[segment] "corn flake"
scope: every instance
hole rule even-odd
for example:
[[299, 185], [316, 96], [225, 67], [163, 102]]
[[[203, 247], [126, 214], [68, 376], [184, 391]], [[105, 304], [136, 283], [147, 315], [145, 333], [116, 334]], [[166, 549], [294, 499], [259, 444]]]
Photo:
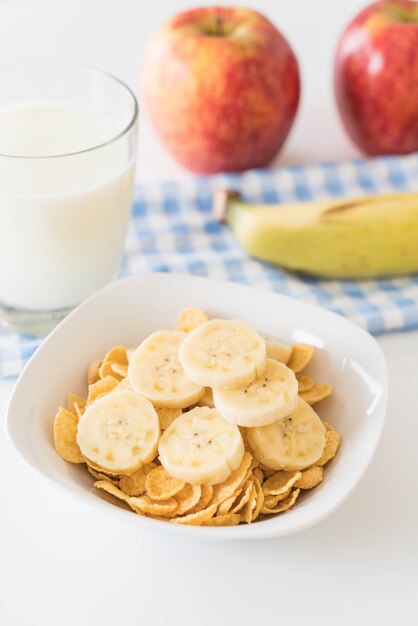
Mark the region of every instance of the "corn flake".
[[216, 512], [217, 507], [213, 504], [202, 510], [198, 512], [194, 513], [181, 517], [177, 517], [169, 521], [173, 523], [189, 525], [200, 525], [214, 516]]
[[278, 503], [279, 502], [287, 499], [290, 495], [292, 490], [290, 488], [289, 490], [282, 494], [274, 496], [265, 496], [264, 504], [263, 508], [267, 509], [271, 509], [275, 508]]
[[104, 490], [105, 491], [118, 499], [130, 504], [130, 498], [125, 494], [116, 486], [111, 482], [107, 480], [101, 480], [96, 482], [95, 482], [93, 486], [98, 489]]
[[88, 385], [92, 385], [100, 380], [100, 375], [99, 370], [102, 363], [102, 361], [100, 360], [95, 360], [90, 364], [88, 368], [87, 381]]
[[187, 513], [194, 507], [198, 504], [201, 496], [201, 487], [198, 485], [194, 485], [186, 484], [181, 491], [178, 492], [175, 497], [178, 507], [176, 513], [177, 515], [181, 515]]
[[253, 480], [249, 479], [244, 485], [242, 489], [239, 493], [234, 500], [230, 509], [230, 513], [238, 513], [245, 505], [249, 501], [252, 487], [253, 483]]
[[241, 515], [237, 514], [230, 513], [225, 515], [213, 517], [203, 522], [201, 526], [229, 526], [238, 525], [241, 520]]
[[174, 420], [182, 414], [182, 409], [176, 408], [154, 407], [158, 415], [161, 430], [163, 431], [167, 429], [171, 424]]
[[249, 499], [245, 506], [241, 511], [241, 521], [250, 524], [252, 520], [253, 514], [255, 511], [257, 504], [258, 491], [254, 481], [251, 488]]
[[263, 473], [264, 477], [265, 480], [277, 473], [277, 469], [270, 468], [261, 463], [260, 462], [260, 467]]
[[188, 514], [195, 513], [199, 511], [208, 507], [212, 499], [213, 492], [213, 488], [211, 485], [207, 485], [203, 484], [201, 487], [201, 495], [197, 504], [188, 510]]
[[84, 460], [88, 467], [90, 467], [94, 470], [98, 472], [102, 473], [106, 475], [119, 478], [120, 474], [118, 471], [112, 471], [107, 468], [104, 468], [97, 464], [92, 461], [86, 457], [84, 457]]
[[310, 405], [313, 405], [331, 395], [332, 391], [332, 386], [323, 384], [319, 384], [313, 386], [310, 390], [300, 393], [300, 397], [306, 402]]
[[251, 521], [253, 522], [257, 519], [261, 512], [261, 510], [263, 506], [265, 498], [262, 488], [261, 484], [255, 478], [254, 483], [256, 490], [256, 505], [254, 510], [253, 511]]
[[133, 389], [128, 378], [126, 377], [125, 376], [114, 388], [114, 390], [122, 390], [133, 391]]
[[253, 477], [257, 479], [260, 484], [262, 485], [264, 481], [264, 474], [262, 469], [260, 468], [262, 467], [256, 467], [253, 471]]
[[147, 475], [157, 466], [152, 462], [148, 464], [143, 466], [132, 474], [130, 475], [123, 475], [121, 476], [119, 485], [121, 490], [128, 495], [136, 497], [144, 494], [146, 490], [146, 481]]
[[117, 477], [113, 477], [102, 472], [97, 471], [88, 465], [87, 464], [87, 469], [92, 476], [97, 480], [95, 481], [104, 481], [109, 482], [116, 486], [118, 486], [119, 482], [119, 478]]
[[327, 428], [326, 433], [326, 442], [323, 453], [320, 459], [316, 461], [315, 465], [322, 466], [329, 462], [336, 454], [340, 444], [340, 437], [338, 433], [328, 424], [324, 422], [324, 424]]
[[[110, 349], [105, 356], [101, 365], [100, 364], [99, 372], [100, 378], [104, 379], [105, 377], [109, 376], [113, 376], [120, 380], [126, 376], [127, 368], [128, 364], [127, 351], [126, 347], [122, 346], [115, 346]], [[123, 367], [123, 374], [117, 373], [113, 368], [114, 365]]]
[[294, 483], [294, 487], [305, 490], [315, 488], [323, 479], [324, 471], [322, 467], [314, 465], [307, 469], [302, 472], [302, 476]]
[[308, 391], [314, 387], [314, 380], [309, 376], [305, 374], [297, 374], [296, 376], [298, 383], [298, 392], [299, 394], [304, 393]]
[[125, 378], [127, 375], [128, 370], [128, 366], [115, 363], [111, 363], [111, 370], [110, 375], [115, 376], [119, 376], [121, 380]]
[[176, 500], [173, 498], [160, 502], [156, 502], [147, 496], [138, 497], [131, 497], [127, 499], [131, 507], [137, 512], [143, 513], [151, 516], [168, 517], [172, 517], [173, 514], [177, 513], [178, 506]]
[[289, 360], [287, 365], [294, 373], [298, 373], [304, 369], [308, 365], [312, 358], [314, 353], [314, 349], [313, 346], [305, 344], [294, 344], [292, 347], [292, 352]]
[[245, 452], [241, 463], [239, 467], [231, 473], [229, 477], [222, 483], [214, 485], [213, 503], [220, 504], [232, 495], [245, 481], [248, 477], [248, 471], [249, 473], [252, 458], [250, 452]]
[[89, 385], [89, 391], [87, 399], [87, 404], [91, 404], [93, 402], [98, 398], [110, 392], [115, 388], [118, 383], [118, 379], [112, 376], [107, 376], [102, 379], [91, 385]]
[[177, 330], [186, 332], [190, 332], [202, 324], [208, 321], [209, 317], [200, 309], [196, 307], [190, 307], [182, 311], [179, 317], [177, 328]]
[[272, 341], [266, 340], [266, 351], [267, 357], [276, 360], [285, 364], [287, 364], [289, 360], [292, 350], [292, 346], [288, 345], [288, 344], [276, 341]]
[[54, 442], [56, 451], [63, 459], [72, 463], [84, 463], [85, 460], [81, 452], [76, 439], [78, 423], [78, 417], [66, 409], [60, 408], [54, 420]]
[[77, 416], [80, 417], [84, 411], [86, 406], [86, 399], [72, 393], [68, 394], [67, 410]]
[[147, 495], [152, 499], [158, 501], [164, 501], [170, 499], [183, 489], [185, 485], [184, 482], [170, 476], [162, 466], [158, 466], [151, 470], [146, 477], [146, 487]]
[[296, 500], [300, 493], [300, 489], [294, 489], [286, 500], [282, 501], [275, 508], [269, 509], [271, 508], [262, 507], [261, 512], [265, 514], [274, 514], [281, 513], [288, 510], [295, 504]]
[[86, 404], [85, 404], [81, 406], [77, 403], [75, 403], [74, 406], [78, 419], [82, 416], [85, 411], [86, 407]]
[[217, 514], [223, 516], [221, 515], [226, 515], [231, 510], [232, 506], [237, 498], [239, 491], [236, 491], [228, 498], [221, 503], [218, 507]]
[[296, 481], [300, 479], [302, 475], [300, 471], [278, 471], [272, 476], [266, 480], [263, 484], [263, 491], [265, 495], [273, 495], [273, 496], [282, 494], [286, 492], [293, 486]]

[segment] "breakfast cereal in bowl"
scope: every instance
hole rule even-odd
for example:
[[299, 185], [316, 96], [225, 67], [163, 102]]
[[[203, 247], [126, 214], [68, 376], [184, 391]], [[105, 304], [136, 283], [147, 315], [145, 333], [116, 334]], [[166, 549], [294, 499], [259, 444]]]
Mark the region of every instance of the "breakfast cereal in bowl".
[[314, 348], [307, 344], [290, 344], [265, 339], [245, 321], [234, 319], [211, 319], [200, 309], [192, 307], [181, 312], [176, 329], [156, 329], [136, 347], [112, 346], [100, 360], [85, 365], [88, 397], [69, 394], [67, 408], [59, 407], [54, 423], [54, 442], [57, 453], [69, 463], [83, 464], [93, 478], [93, 492], [104, 491], [139, 515], [174, 524], [201, 526], [228, 526], [253, 523], [288, 512], [297, 502], [302, 492], [310, 492], [326, 478], [327, 463], [336, 455], [341, 440], [337, 431], [320, 417], [316, 405], [332, 393], [330, 385], [316, 382], [303, 371], [314, 356]]

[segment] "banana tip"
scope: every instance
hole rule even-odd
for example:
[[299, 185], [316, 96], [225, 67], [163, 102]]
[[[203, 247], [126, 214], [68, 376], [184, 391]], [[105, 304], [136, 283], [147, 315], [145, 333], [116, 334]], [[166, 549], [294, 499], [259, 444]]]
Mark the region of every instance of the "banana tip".
[[233, 198], [235, 199], [239, 199], [240, 195], [238, 191], [229, 189], [222, 188], [214, 189], [212, 207], [212, 212], [215, 217], [218, 221], [223, 222], [225, 218], [228, 201]]

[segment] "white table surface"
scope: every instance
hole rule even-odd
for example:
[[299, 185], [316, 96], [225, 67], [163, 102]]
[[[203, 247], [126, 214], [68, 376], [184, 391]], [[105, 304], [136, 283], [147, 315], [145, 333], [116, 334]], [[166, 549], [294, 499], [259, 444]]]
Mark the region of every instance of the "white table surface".
[[[390, 399], [386, 425], [377, 454], [363, 481], [343, 506], [322, 524], [300, 534], [277, 540], [247, 543], [187, 543], [122, 527], [109, 517], [97, 515], [29, 473], [8, 447], [0, 430], [0, 574], [0, 626], [105, 626], [137, 623], [161, 626], [251, 625], [272, 622], [287, 625], [357, 625], [416, 624], [418, 619], [418, 425], [416, 391], [418, 384], [418, 331], [386, 335], [378, 339], [390, 366]], [[169, 15], [196, 2], [167, 1], [148, 4], [140, 0], [4, 1], [0, 3], [0, 59], [55, 57], [97, 65], [116, 73], [136, 89], [143, 44], [154, 28]], [[342, 26], [363, 2], [356, 0], [254, 0], [253, 5], [276, 21], [291, 41], [299, 57], [303, 73], [304, 95], [297, 123], [286, 147], [274, 165], [312, 162], [323, 159], [343, 159], [357, 154], [342, 132], [333, 103], [330, 81], [333, 49]], [[187, 175], [160, 147], [142, 110], [138, 176], [141, 181], [180, 177]], [[4, 412], [14, 381], [0, 381], [0, 417]]]

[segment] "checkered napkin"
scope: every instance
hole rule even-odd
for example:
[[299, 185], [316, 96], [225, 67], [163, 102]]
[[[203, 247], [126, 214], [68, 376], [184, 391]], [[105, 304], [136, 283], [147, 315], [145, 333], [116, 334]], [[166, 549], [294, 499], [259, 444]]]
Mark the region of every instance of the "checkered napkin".
[[[163, 183], [150, 186], [138, 186], [135, 191], [133, 212], [121, 274], [123, 276], [139, 272], [163, 271], [195, 274], [243, 283], [274, 291], [319, 304], [349, 318], [375, 334], [398, 329], [410, 329], [418, 326], [418, 277], [359, 281], [322, 280], [292, 275], [273, 266], [250, 258], [240, 247], [229, 229], [215, 220], [211, 212], [212, 190], [220, 186], [239, 189], [247, 201], [260, 202], [291, 202], [331, 197], [363, 195], [369, 193], [382, 193], [397, 190], [418, 190], [418, 155], [352, 161], [347, 163], [327, 163], [316, 166], [284, 168], [277, 171], [256, 170], [240, 175], [218, 175], [210, 178], [192, 177], [183, 183]], [[0, 378], [17, 376], [25, 363], [40, 343], [36, 338], [0, 330]]]

